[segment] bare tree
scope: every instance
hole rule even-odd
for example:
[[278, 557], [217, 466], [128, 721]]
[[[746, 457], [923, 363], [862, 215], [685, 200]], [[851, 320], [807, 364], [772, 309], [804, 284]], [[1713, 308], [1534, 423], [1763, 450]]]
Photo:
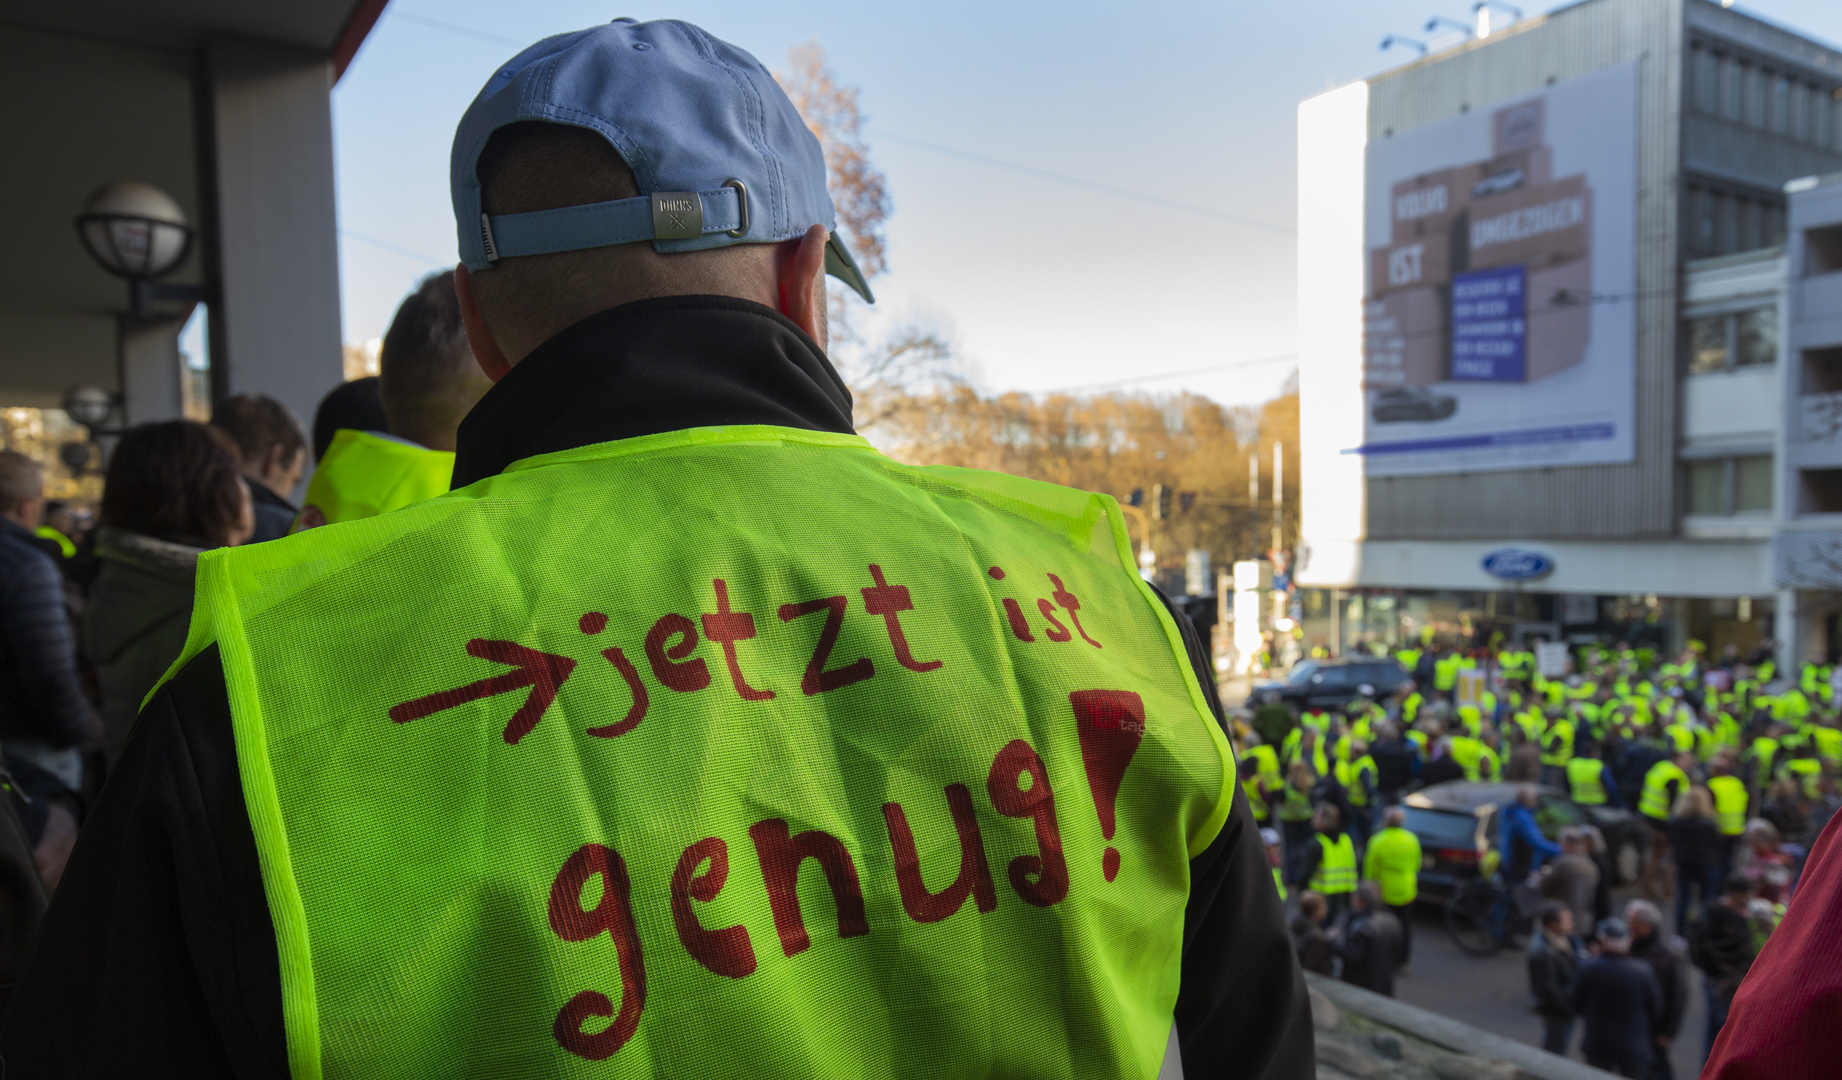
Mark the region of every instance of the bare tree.
[[[826, 162], [828, 188], [848, 242], [866, 278], [875, 278], [887, 269], [884, 225], [892, 209], [884, 174], [873, 163], [863, 133], [858, 88], [842, 83], [828, 64], [822, 45], [815, 39], [794, 47], [789, 54], [789, 70], [775, 75], [821, 144]], [[948, 343], [939, 333], [910, 321], [870, 340], [865, 337], [846, 291], [834, 283], [828, 289], [828, 315], [831, 335], [830, 356], [856, 397], [854, 424], [860, 432], [871, 430], [894, 415], [904, 397], [964, 382]]]

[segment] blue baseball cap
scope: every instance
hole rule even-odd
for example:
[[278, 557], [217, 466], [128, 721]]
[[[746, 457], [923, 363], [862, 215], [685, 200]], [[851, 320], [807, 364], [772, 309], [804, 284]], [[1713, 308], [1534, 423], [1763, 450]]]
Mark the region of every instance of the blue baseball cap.
[[[467, 110], [458, 126], [451, 154], [451, 188], [461, 259], [472, 271], [486, 271], [503, 258], [650, 241], [661, 254], [747, 243], [772, 243], [800, 237], [815, 223], [827, 226], [826, 271], [873, 304], [868, 284], [838, 232], [820, 144], [774, 78], [752, 55], [682, 21], [639, 22], [622, 18], [604, 26], [543, 39], [500, 66]], [[600, 132], [634, 173], [641, 197], [517, 214], [488, 215], [483, 211], [477, 161], [494, 130], [528, 120], [569, 125]]]

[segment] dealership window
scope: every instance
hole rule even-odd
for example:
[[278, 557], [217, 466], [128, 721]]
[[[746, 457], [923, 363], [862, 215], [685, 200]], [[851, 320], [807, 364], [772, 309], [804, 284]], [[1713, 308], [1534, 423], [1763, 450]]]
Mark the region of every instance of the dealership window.
[[1763, 307], [1743, 311], [1690, 319], [1687, 325], [1688, 369], [1690, 374], [1705, 374], [1768, 365], [1775, 361], [1777, 348], [1777, 312], [1775, 307]]
[[1731, 516], [1737, 514], [1770, 512], [1773, 505], [1773, 457], [1769, 455], [1747, 455], [1696, 460], [1686, 463], [1686, 512], [1695, 516]]

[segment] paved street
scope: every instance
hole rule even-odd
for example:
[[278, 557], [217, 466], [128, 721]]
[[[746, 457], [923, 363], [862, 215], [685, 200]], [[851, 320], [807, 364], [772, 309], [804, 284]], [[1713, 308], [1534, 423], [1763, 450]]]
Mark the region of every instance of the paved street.
[[[1525, 958], [1521, 949], [1505, 950], [1490, 958], [1470, 957], [1459, 950], [1445, 932], [1440, 908], [1422, 904], [1415, 922], [1411, 974], [1397, 981], [1396, 996], [1403, 1001], [1504, 1036], [1535, 1045], [1540, 1044], [1541, 1022], [1531, 1009]], [[1676, 1080], [1694, 1077], [1701, 1071], [1704, 1011], [1699, 972], [1691, 973], [1690, 1010], [1671, 1057]], [[1573, 1057], [1579, 1058], [1577, 1027]]]

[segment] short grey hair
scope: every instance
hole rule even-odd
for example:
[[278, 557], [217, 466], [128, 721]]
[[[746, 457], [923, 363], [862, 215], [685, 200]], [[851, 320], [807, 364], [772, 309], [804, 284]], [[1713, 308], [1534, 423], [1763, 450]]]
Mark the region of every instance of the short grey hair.
[[9, 450], [0, 452], [0, 512], [11, 511], [25, 501], [41, 496], [44, 488], [44, 468], [40, 463], [21, 453]]
[[1660, 928], [1663, 924], [1660, 909], [1653, 903], [1644, 899], [1634, 899], [1624, 907], [1624, 916], [1627, 923], [1635, 920], [1643, 922], [1654, 929]]

